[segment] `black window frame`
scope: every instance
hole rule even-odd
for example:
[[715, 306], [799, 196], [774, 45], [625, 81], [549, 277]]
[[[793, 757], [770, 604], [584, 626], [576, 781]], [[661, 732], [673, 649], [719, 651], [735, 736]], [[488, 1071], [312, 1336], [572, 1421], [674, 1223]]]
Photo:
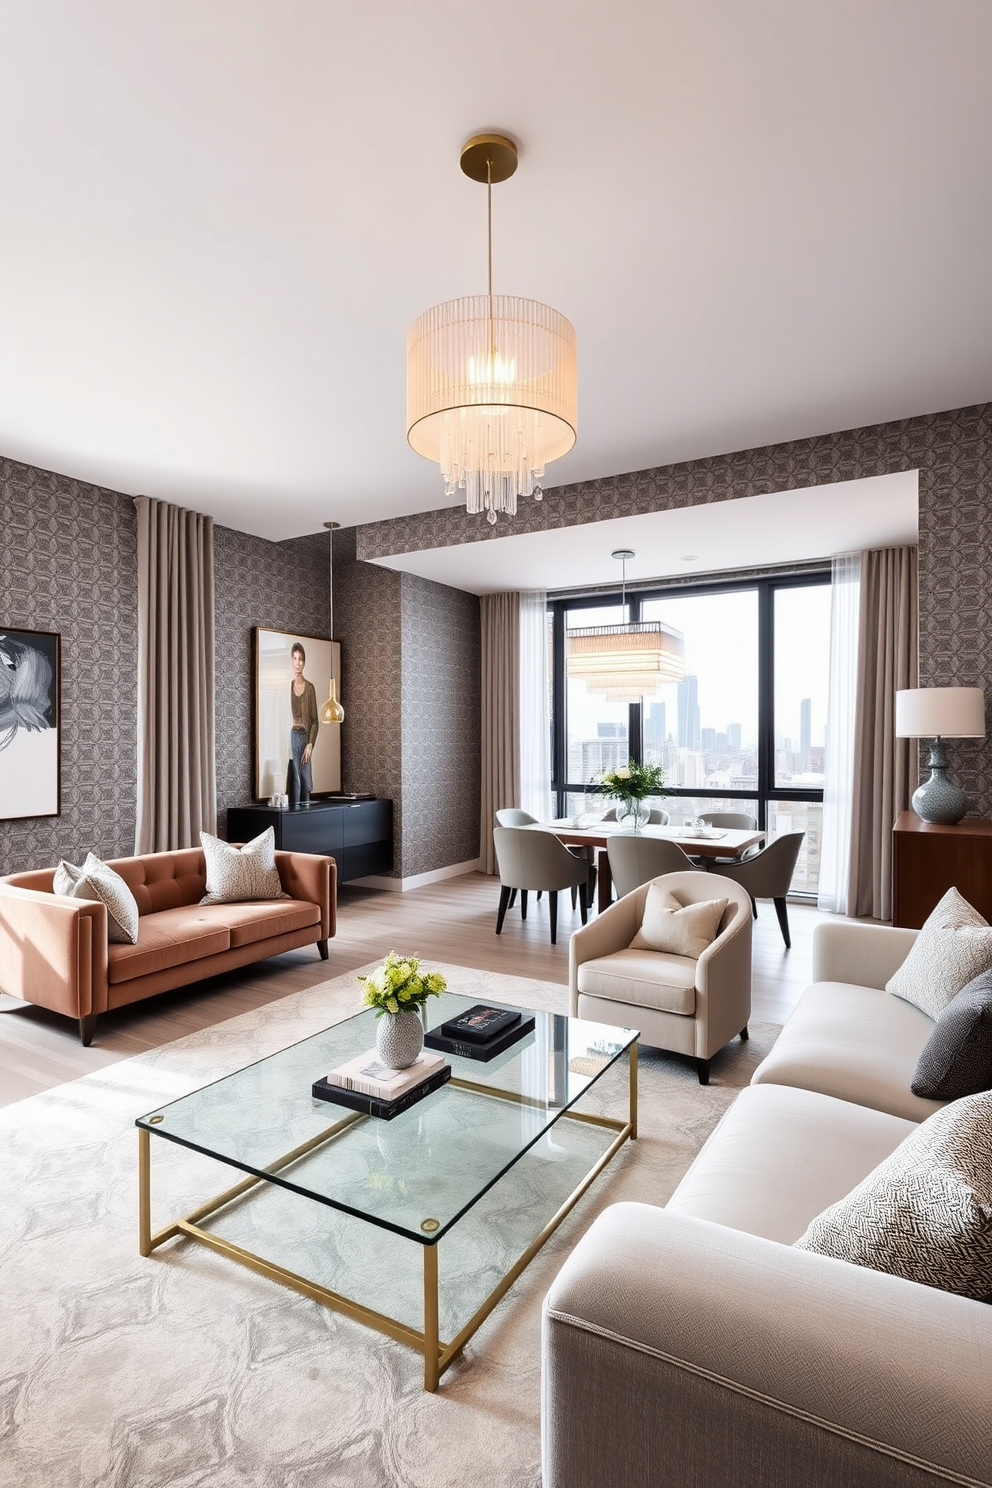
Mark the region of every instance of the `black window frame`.
[[[829, 567], [796, 574], [773, 574], [714, 583], [666, 585], [626, 591], [627, 621], [641, 620], [644, 601], [746, 591], [757, 592], [758, 618], [758, 729], [757, 752], [758, 777], [756, 791], [722, 789], [716, 792], [698, 788], [666, 787], [666, 797], [757, 801], [758, 827], [767, 831], [770, 802], [822, 803], [823, 788], [778, 786], [775, 782], [775, 721], [774, 716], [775, 594], [778, 590], [829, 585], [832, 579]], [[623, 595], [620, 590], [590, 595], [549, 598], [548, 609], [552, 622], [552, 655], [551, 784], [556, 816], [564, 816], [566, 794], [596, 794], [596, 786], [586, 782], [569, 782], [565, 776], [567, 761], [566, 700], [564, 652], [566, 612], [612, 606], [620, 610]], [[628, 725], [629, 757], [643, 760], [643, 707], [639, 702], [629, 704]]]

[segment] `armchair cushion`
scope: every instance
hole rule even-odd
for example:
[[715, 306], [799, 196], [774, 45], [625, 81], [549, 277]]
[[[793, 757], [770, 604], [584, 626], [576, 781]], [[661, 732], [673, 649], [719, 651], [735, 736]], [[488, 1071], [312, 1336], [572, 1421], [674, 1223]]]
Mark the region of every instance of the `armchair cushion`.
[[960, 894], [955, 887], [951, 887], [940, 900], [922, 927], [904, 962], [886, 984], [886, 991], [913, 1004], [933, 1019], [937, 1019], [945, 1007], [960, 990], [979, 973], [992, 968], [992, 927]]
[[631, 950], [644, 949], [697, 959], [716, 937], [728, 902], [726, 898], [691, 903], [684, 906], [661, 884], [652, 881], [648, 887], [640, 928], [631, 942]]
[[795, 1247], [892, 1274], [936, 1288], [981, 1300], [992, 1293], [992, 1091], [955, 1101], [929, 1117], [843, 1199], [827, 1208], [813, 1220]]
[[693, 1015], [696, 1004], [696, 959], [675, 955], [631, 948], [585, 962], [578, 968], [577, 987], [580, 993], [636, 1006], [684, 1015]]
[[53, 893], [73, 898], [103, 902], [107, 909], [107, 938], [110, 943], [135, 944], [138, 938], [139, 910], [134, 896], [124, 879], [113, 869], [89, 851], [82, 867], [61, 860], [54, 872]]

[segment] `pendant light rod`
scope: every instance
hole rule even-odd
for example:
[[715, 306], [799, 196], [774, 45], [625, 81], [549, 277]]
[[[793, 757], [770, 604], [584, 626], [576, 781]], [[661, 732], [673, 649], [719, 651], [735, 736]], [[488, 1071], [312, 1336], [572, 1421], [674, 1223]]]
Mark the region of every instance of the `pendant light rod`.
[[626, 549], [612, 551], [611, 557], [622, 562], [622, 579], [621, 622], [626, 621], [626, 601], [625, 597], [626, 577], [626, 561], [636, 556], [634, 550]]
[[[335, 723], [340, 724], [344, 718], [344, 710], [336, 695], [336, 680], [332, 676], [329, 681], [328, 697], [322, 706], [320, 717], [323, 724]], [[329, 626], [332, 642], [334, 634], [333, 605], [333, 532], [341, 526], [337, 521], [326, 521], [322, 524], [328, 532], [329, 566]]]

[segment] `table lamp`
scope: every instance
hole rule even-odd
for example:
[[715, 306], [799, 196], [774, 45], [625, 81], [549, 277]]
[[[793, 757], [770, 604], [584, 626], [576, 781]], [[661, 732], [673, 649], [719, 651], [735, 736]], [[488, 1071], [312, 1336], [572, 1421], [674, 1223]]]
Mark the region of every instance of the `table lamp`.
[[931, 823], [949, 825], [957, 824], [966, 813], [966, 797], [962, 790], [947, 779], [947, 760], [943, 738], [984, 738], [986, 734], [984, 711], [984, 689], [980, 687], [933, 687], [897, 691], [895, 729], [897, 738], [930, 738], [930, 776], [913, 794], [912, 807], [921, 820]]

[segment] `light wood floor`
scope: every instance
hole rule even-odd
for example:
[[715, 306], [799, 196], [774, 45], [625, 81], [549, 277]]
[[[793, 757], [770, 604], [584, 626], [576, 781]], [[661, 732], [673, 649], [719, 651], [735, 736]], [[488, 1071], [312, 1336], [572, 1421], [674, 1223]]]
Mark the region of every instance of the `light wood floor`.
[[[91, 1048], [80, 1046], [76, 1022], [5, 997], [0, 1002], [0, 1106], [10, 1103], [281, 998], [378, 959], [391, 949], [417, 953], [426, 959], [567, 984], [568, 936], [578, 923], [563, 893], [560, 897], [558, 946], [550, 945], [546, 899], [537, 905], [532, 895], [526, 924], [516, 909], [509, 912], [500, 938], [494, 935], [497, 889], [494, 878], [470, 874], [403, 894], [344, 886], [339, 891], [337, 933], [327, 962], [321, 962], [314, 947], [296, 951], [101, 1016]], [[786, 952], [771, 902], [760, 903], [753, 944], [753, 1019], [782, 1023], [810, 978], [812, 929], [825, 916], [803, 903], [788, 906], [793, 948]]]

